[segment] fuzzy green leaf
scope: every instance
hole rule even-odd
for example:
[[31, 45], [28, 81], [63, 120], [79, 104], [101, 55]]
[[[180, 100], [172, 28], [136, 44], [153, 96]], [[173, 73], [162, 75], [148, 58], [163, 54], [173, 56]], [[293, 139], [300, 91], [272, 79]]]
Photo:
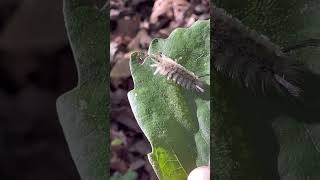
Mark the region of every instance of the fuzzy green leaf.
[[109, 83], [108, 76], [109, 65], [108, 60], [108, 39], [109, 34], [108, 29], [108, 17], [106, 11], [102, 11], [98, 9], [88, 0], [64, 0], [64, 14], [67, 31], [77, 66], [79, 79], [77, 87], [59, 97], [57, 101], [57, 109], [59, 117], [71, 154], [82, 179], [87, 180], [103, 180], [109, 177], [109, 173], [108, 164], [109, 160], [108, 153], [108, 119], [107, 110], [109, 101], [108, 92]]
[[[160, 75], [153, 75], [154, 69], [150, 67], [151, 61], [148, 57], [143, 65], [139, 64], [140, 53], [133, 53], [131, 56], [131, 70], [134, 82], [134, 89], [128, 93], [128, 97], [135, 116], [139, 125], [152, 145], [152, 152], [148, 156], [151, 163], [159, 178], [166, 180], [176, 180], [186, 179], [188, 174], [192, 169], [202, 165], [208, 165], [209, 155], [210, 127], [209, 110], [210, 112], [209, 90], [210, 76], [206, 76], [201, 79], [207, 84], [205, 93], [200, 94], [183, 88]], [[210, 74], [210, 45], [210, 29], [209, 20], [204, 21], [198, 21], [189, 28], [179, 28], [173, 31], [167, 39], [154, 39], [151, 43], [149, 49], [149, 53], [161, 52], [172, 59], [178, 59], [178, 63], [199, 76], [203, 75]]]

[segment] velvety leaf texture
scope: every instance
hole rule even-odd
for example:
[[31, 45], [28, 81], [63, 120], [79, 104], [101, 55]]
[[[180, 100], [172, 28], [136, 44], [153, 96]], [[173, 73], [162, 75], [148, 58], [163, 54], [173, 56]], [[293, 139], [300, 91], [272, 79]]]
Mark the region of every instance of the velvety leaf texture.
[[210, 24], [208, 19], [195, 22], [190, 28], [178, 28], [173, 31], [167, 39], [155, 39], [151, 42], [148, 54], [160, 52], [173, 59], [177, 59], [177, 62], [197, 75], [202, 76], [201, 80], [206, 84], [204, 93], [198, 93], [194, 91], [188, 90], [180, 86], [160, 75], [152, 75], [155, 69], [149, 65], [153, 64], [151, 59], [147, 57], [143, 64], [139, 63], [141, 58], [140, 53], [136, 52], [131, 55], [131, 68], [134, 84], [134, 89], [127, 94], [134, 114], [141, 128], [150, 142], [152, 147], [152, 151], [148, 156], [151, 163], [159, 179], [169, 180], [178, 180], [185, 179], [192, 169], [202, 165], [208, 165], [209, 161], [210, 125], [210, 119], [209, 115], [210, 109], [210, 93], [209, 89], [210, 77]]
[[[287, 98], [274, 99], [255, 96], [246, 90], [229, 85], [227, 80], [217, 74], [214, 79], [212, 88], [213, 104], [211, 127], [212, 135], [211, 154], [213, 171], [215, 172], [214, 179], [231, 179], [262, 180], [266, 179], [283, 180], [313, 180], [320, 179], [320, 120], [317, 114], [320, 108], [320, 80], [319, 76], [320, 70], [320, 48], [311, 46], [292, 51], [288, 55], [295, 61], [305, 62], [309, 70], [303, 75], [303, 96], [297, 101]], [[270, 38], [272, 42], [282, 47], [287, 47], [309, 39], [320, 39], [320, 0], [296, 0], [292, 1], [284, 0], [246, 0], [242, 1], [226, 0], [211, 0], [216, 6], [224, 9], [230, 14], [242, 21], [245, 25]]]
[[108, 124], [108, 109], [109, 98], [108, 93], [109, 83], [108, 76], [109, 66], [107, 54], [108, 50], [108, 17], [107, 12], [94, 7], [91, 1], [81, 0], [64, 0], [64, 14], [67, 31], [77, 66], [79, 78], [78, 85], [75, 89], [64, 94], [57, 99], [57, 109], [60, 121], [72, 156], [82, 179], [87, 180], [104, 180], [109, 178], [109, 169], [108, 165], [109, 159], [108, 152], [108, 133], [109, 129]]

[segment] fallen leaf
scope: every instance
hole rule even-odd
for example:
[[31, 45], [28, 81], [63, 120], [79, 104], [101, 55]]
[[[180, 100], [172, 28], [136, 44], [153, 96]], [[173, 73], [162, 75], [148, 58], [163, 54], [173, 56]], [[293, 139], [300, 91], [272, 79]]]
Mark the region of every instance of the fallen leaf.
[[117, 153], [113, 153], [112, 157], [110, 161], [110, 168], [114, 170], [116, 170], [120, 172], [124, 172], [127, 171], [128, 167], [126, 162], [118, 157], [116, 154]]
[[142, 132], [140, 128], [136, 122], [132, 112], [130, 108], [128, 107], [120, 107], [122, 108], [114, 109], [111, 111], [111, 115], [112, 119], [121, 124], [136, 132]]
[[186, 13], [190, 8], [191, 7], [189, 2], [185, 0], [157, 0], [154, 5], [153, 8], [152, 13], [150, 17], [150, 22], [153, 24], [155, 24], [158, 20], [160, 16], [165, 16], [170, 19], [173, 19], [174, 16], [174, 21], [179, 25], [183, 24], [184, 21], [186, 16]]
[[111, 63], [114, 59], [114, 56], [116, 53], [118, 49], [118, 46], [119, 44], [113, 41], [110, 43], [110, 61]]
[[110, 91], [110, 97], [112, 97], [111, 100], [111, 107], [112, 109], [116, 109], [122, 106], [128, 107], [129, 103], [127, 97], [127, 90], [121, 89], [119, 88], [114, 91]]
[[129, 169], [132, 170], [136, 170], [142, 167], [146, 164], [145, 160], [139, 159], [138, 160], [133, 162], [133, 163], [130, 164]]
[[141, 29], [138, 33], [134, 39], [132, 39], [132, 40], [128, 46], [129, 49], [133, 49], [138, 50], [142, 47], [143, 48], [147, 48], [151, 41], [152, 40], [150, 36], [149, 36], [147, 31], [145, 30], [147, 29]]
[[158, 21], [159, 16], [164, 15], [168, 17], [172, 17], [173, 16], [172, 9], [172, 0], [157, 0], [154, 4], [152, 11], [152, 13], [150, 17], [150, 21], [153, 25], [154, 24]]
[[130, 77], [131, 75], [129, 64], [129, 59], [121, 58], [122, 59], [118, 59], [117, 58], [116, 63], [112, 69], [110, 75], [111, 79], [115, 79], [126, 78]]
[[128, 17], [128, 16], [122, 19], [119, 19], [117, 22], [117, 27], [115, 31], [115, 34], [121, 36], [125, 36], [134, 37], [138, 31], [139, 30], [140, 18], [136, 16], [132, 17]]
[[120, 11], [116, 9], [111, 9], [110, 12], [110, 19], [114, 20], [120, 15]]
[[184, 21], [186, 16], [186, 12], [190, 9], [190, 3], [188, 1], [184, 0], [174, 0], [172, 4], [174, 17], [176, 22], [179, 24], [177, 25], [182, 25]]
[[148, 153], [151, 152], [151, 147], [147, 142], [143, 140], [140, 140], [134, 144], [130, 146], [129, 151], [132, 152], [138, 152], [138, 153], [143, 155]]

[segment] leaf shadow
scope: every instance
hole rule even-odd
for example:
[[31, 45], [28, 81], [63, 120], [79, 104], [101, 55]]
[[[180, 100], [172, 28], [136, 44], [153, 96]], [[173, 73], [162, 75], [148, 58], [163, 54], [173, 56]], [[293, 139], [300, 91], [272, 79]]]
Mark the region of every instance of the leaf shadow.
[[283, 106], [282, 105], [282, 110], [288, 115], [298, 120], [299, 121], [310, 124], [319, 123], [320, 123], [319, 113], [320, 107], [320, 76], [310, 71], [303, 74], [303, 80], [304, 80], [302, 88], [303, 89], [303, 93], [301, 97], [293, 103], [287, 102], [287, 105]]
[[[254, 96], [249, 92], [242, 88], [234, 89], [238, 87], [229, 87], [228, 96], [229, 105], [236, 117], [236, 119], [232, 123], [236, 123], [243, 130], [246, 141], [250, 158], [251, 159], [242, 159], [241, 164], [249, 165], [245, 169], [246, 175], [253, 176], [250, 172], [252, 171], [256, 172], [256, 176], [262, 175], [263, 179], [267, 179], [280, 180], [278, 169], [278, 162], [279, 146], [276, 137], [272, 128], [271, 120], [277, 113], [270, 111], [269, 103], [268, 100]], [[234, 148], [232, 151], [236, 151]]]
[[[203, 124], [207, 123], [208, 126], [205, 127], [209, 129], [210, 132], [210, 122], [206, 122], [206, 121], [210, 121], [210, 108], [208, 108], [208, 112], [207, 116], [202, 113], [203, 116], [199, 117], [197, 114], [199, 106], [198, 108], [196, 101], [200, 99], [206, 101], [210, 101], [210, 89], [207, 89], [210, 86], [207, 84], [206, 90], [204, 93], [200, 93], [194, 92], [195, 93], [190, 93], [190, 91], [184, 91], [183, 93], [186, 98], [188, 105], [189, 108], [190, 106], [191, 118], [196, 121], [193, 122], [194, 131], [192, 132], [195, 136], [195, 134], [200, 132], [204, 141], [206, 146], [208, 146], [204, 148], [209, 148], [210, 146], [209, 147], [210, 142], [207, 142], [205, 138], [202, 133], [204, 133], [205, 130], [201, 129]], [[205, 161], [209, 160], [210, 155], [208, 153], [208, 157], [201, 157], [205, 159], [201, 159], [203, 163], [203, 160]], [[201, 165], [206, 165], [209, 163], [207, 162], [206, 162]], [[197, 145], [196, 139], [194, 139], [195, 141], [195, 145]], [[204, 152], [198, 152], [200, 155]], [[199, 150], [199, 148], [196, 149]]]
[[302, 85], [303, 93], [301, 97], [297, 99], [290, 97], [277, 94], [267, 95], [255, 95], [247, 89], [239, 87], [237, 84], [228, 80], [224, 79], [225, 84], [223, 84], [224, 88], [228, 97], [228, 104], [232, 110], [236, 115], [236, 123], [240, 124], [246, 135], [249, 146], [249, 151], [253, 156], [256, 171], [260, 171], [264, 175], [263, 177], [267, 179], [280, 179], [278, 169], [278, 157], [280, 149], [276, 135], [272, 126], [272, 122], [277, 118], [285, 115], [304, 123], [311, 124], [316, 124], [320, 122], [319, 113], [318, 113], [320, 106], [320, 76], [310, 71], [303, 74], [303, 83]]

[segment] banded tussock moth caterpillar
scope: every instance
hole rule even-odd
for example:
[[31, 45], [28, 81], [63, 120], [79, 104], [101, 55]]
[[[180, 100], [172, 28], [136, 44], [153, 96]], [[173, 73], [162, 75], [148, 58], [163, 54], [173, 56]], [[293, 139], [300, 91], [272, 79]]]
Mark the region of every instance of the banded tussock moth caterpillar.
[[192, 72], [186, 69], [186, 68], [179, 64], [174, 60], [169, 57], [165, 56], [163, 53], [159, 52], [157, 53], [148, 55], [152, 60], [155, 63], [149, 66], [153, 67], [157, 67], [154, 73], [155, 76], [158, 72], [161, 75], [165, 76], [169, 80], [171, 80], [177, 84], [187, 89], [195, 90], [195, 91], [199, 92], [203, 92], [205, 91], [203, 82]]
[[213, 5], [212, 11], [214, 27], [213, 32], [213, 42], [214, 66], [217, 71], [223, 74], [227, 77], [234, 79], [245, 87], [248, 87], [256, 91], [264, 92], [270, 89], [275, 89], [283, 93], [296, 97], [300, 96], [302, 91], [300, 88], [300, 81], [301, 73], [305, 70], [303, 65], [292, 59], [278, 46], [270, 41], [266, 36], [258, 34], [256, 31], [250, 29], [237, 19], [226, 13], [226, 11]]

